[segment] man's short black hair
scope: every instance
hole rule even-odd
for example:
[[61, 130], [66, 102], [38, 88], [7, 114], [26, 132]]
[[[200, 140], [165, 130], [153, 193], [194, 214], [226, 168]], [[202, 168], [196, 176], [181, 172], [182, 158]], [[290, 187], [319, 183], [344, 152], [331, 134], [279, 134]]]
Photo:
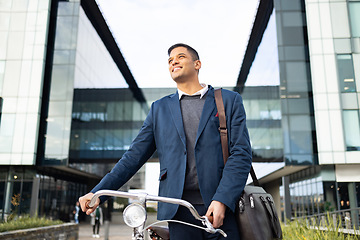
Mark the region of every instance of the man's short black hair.
[[180, 43], [179, 43], [172, 45], [168, 50], [168, 55], [170, 56], [171, 51], [176, 48], [180, 47], [184, 47], [185, 48], [189, 51], [192, 56], [193, 60], [195, 61], [200, 59], [197, 51], [193, 48], [186, 44]]

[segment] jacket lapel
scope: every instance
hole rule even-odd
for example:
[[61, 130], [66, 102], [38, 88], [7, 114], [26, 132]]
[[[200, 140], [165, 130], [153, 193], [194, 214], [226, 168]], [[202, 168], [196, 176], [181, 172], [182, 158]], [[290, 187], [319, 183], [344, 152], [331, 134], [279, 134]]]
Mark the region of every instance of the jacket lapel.
[[177, 131], [183, 143], [185, 148], [186, 148], [186, 139], [183, 124], [181, 110], [180, 106], [179, 97], [178, 93], [176, 91], [176, 93], [168, 97], [171, 99], [168, 101], [168, 105], [170, 110], [173, 121]]
[[211, 114], [214, 110], [216, 106], [215, 103], [214, 92], [214, 88], [210, 86], [209, 87], [209, 88], [204, 105], [198, 128], [196, 140], [195, 144], [195, 146], [204, 129], [211, 116]]

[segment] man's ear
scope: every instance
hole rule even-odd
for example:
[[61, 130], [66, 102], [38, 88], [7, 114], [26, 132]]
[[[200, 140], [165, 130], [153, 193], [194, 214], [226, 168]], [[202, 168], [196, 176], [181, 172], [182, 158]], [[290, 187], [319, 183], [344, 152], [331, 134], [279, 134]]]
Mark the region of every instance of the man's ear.
[[198, 70], [201, 68], [201, 61], [199, 60], [195, 60], [194, 63], [195, 69]]

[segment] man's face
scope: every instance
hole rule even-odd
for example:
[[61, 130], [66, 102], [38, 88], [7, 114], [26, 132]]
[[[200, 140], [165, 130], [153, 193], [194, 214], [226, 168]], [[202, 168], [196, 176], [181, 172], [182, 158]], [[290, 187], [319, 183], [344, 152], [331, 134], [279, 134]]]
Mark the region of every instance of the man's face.
[[168, 61], [168, 65], [170, 74], [172, 78], [175, 82], [184, 81], [186, 81], [186, 79], [191, 78], [198, 75], [198, 70], [199, 70], [201, 66], [201, 64], [199, 60], [193, 60], [192, 56], [188, 50], [186, 48], [182, 47], [177, 47], [171, 51]]

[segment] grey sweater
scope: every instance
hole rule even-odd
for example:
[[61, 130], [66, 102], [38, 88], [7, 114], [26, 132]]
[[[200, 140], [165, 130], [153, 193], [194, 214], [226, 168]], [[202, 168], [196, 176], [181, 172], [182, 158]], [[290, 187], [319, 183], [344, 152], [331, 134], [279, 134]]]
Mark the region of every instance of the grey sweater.
[[183, 95], [180, 101], [183, 122], [186, 138], [187, 161], [185, 182], [183, 195], [183, 199], [193, 204], [204, 204], [200, 193], [197, 174], [196, 165], [195, 155], [194, 151], [196, 138], [200, 119], [204, 105], [207, 93], [200, 100], [200, 95], [191, 96]]

